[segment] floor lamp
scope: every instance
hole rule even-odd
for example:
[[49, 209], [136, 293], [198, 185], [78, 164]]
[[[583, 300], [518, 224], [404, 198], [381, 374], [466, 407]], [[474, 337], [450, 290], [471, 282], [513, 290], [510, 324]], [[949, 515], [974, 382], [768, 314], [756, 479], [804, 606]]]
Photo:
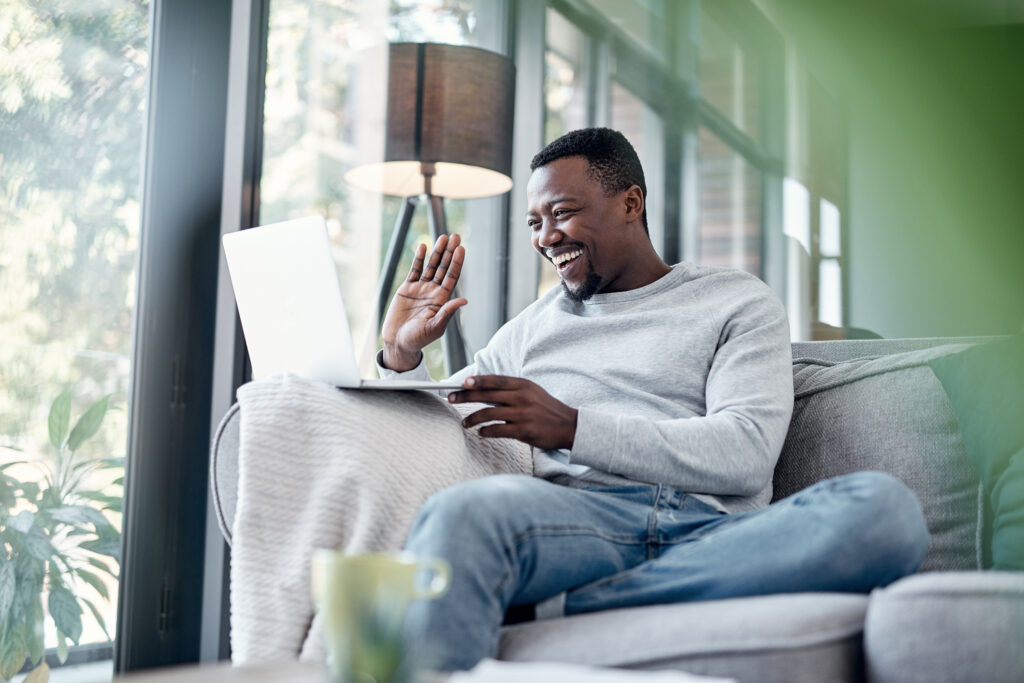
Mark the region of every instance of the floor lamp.
[[[511, 188], [512, 134], [515, 70], [511, 60], [499, 54], [472, 47], [425, 43], [401, 43], [389, 45], [385, 153], [383, 161], [361, 165], [344, 174], [347, 183], [359, 188], [404, 197], [386, 255], [376, 296], [377, 321], [382, 321], [416, 205], [425, 204], [431, 233], [434, 239], [447, 232], [443, 198], [477, 198], [505, 193]], [[442, 339], [449, 374], [467, 365], [466, 345], [457, 313]]]

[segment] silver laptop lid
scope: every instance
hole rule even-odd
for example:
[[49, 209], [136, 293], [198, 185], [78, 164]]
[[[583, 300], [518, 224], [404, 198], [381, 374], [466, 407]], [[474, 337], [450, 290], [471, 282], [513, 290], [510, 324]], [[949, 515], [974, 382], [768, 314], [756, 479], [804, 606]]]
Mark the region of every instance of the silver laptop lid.
[[359, 386], [359, 377], [350, 330], [331, 253], [326, 225], [323, 217], [316, 215], [223, 235], [223, 245], [244, 335], [252, 362], [254, 380], [285, 372], [345, 387]]

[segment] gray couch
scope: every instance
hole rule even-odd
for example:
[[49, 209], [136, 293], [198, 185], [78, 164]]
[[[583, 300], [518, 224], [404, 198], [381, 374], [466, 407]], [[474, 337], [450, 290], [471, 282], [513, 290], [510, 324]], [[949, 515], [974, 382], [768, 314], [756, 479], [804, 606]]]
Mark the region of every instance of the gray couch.
[[[805, 593], [634, 608], [506, 626], [502, 637], [501, 658], [513, 660], [553, 660], [642, 669], [674, 669], [760, 682], [879, 681], [951, 681], [1024, 682], [1024, 573], [985, 571], [991, 522], [979, 483], [966, 457], [955, 418], [945, 393], [927, 363], [930, 358], [959, 351], [975, 339], [918, 339], [811, 342], [793, 344], [795, 407], [790, 429], [774, 478], [776, 500], [824, 478], [858, 470], [883, 470], [903, 480], [920, 497], [929, 525], [933, 542], [920, 572], [868, 595]], [[236, 492], [237, 410], [224, 418], [214, 438], [211, 472], [214, 495], [224, 528], [230, 528]]]

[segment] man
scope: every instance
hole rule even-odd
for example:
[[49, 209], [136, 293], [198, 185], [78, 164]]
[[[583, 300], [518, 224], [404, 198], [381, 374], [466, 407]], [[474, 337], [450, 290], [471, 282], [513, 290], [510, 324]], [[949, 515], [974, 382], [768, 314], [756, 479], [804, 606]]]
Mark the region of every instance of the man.
[[[532, 160], [527, 221], [534, 247], [554, 264], [563, 282], [501, 328], [459, 377], [465, 388], [449, 395], [449, 401], [491, 404], [463, 420], [483, 436], [515, 438], [534, 447], [534, 477], [500, 475], [462, 483], [434, 495], [421, 510], [406, 545], [414, 553], [448, 558], [453, 568], [449, 594], [416, 607], [408, 625], [427, 664], [443, 670], [470, 668], [483, 657], [497, 655], [500, 626], [509, 607], [535, 604], [538, 618], [636, 605], [795, 591], [870, 591], [917, 569], [924, 556], [929, 539], [918, 502], [900, 482], [881, 473], [860, 473], [827, 481], [770, 506], [773, 470], [783, 444], [793, 404], [790, 348], [785, 310], [763, 282], [739, 271], [681, 263], [672, 268], [658, 257], [647, 234], [644, 174], [634, 150], [622, 135], [604, 128], [571, 132], [547, 146]], [[467, 300], [450, 298], [465, 258], [458, 236], [440, 238], [427, 262], [425, 245], [418, 247], [409, 277], [400, 287], [383, 326], [382, 374], [426, 375], [420, 349], [441, 335], [449, 319]]]

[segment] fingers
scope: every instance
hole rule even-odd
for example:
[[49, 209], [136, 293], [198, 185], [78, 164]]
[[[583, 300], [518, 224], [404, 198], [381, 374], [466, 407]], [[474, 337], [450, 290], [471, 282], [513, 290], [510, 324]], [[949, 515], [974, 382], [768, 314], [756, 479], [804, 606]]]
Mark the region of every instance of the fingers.
[[[446, 274], [441, 284], [443, 289], [450, 294], [454, 291], [461, 273], [465, 253], [464, 249], [461, 245], [453, 251], [453, 257], [447, 269]], [[438, 276], [435, 276], [435, 281], [438, 281]]]
[[495, 375], [481, 375], [469, 377], [465, 380], [464, 384], [467, 388], [491, 390], [492, 389], [509, 389], [518, 388], [530, 382], [521, 378], [509, 376]]
[[463, 386], [473, 387], [448, 393], [448, 400], [453, 403], [463, 403], [472, 402], [489, 403], [495, 405], [509, 405], [527, 400], [527, 395], [522, 393], [523, 388], [528, 388], [529, 382], [520, 378], [494, 375], [468, 377]]
[[422, 272], [426, 249], [426, 245], [422, 244], [418, 244], [415, 249], [413, 263], [406, 281], [411, 282], [419, 280]]
[[460, 276], [465, 256], [465, 249], [460, 245], [461, 237], [457, 234], [451, 236], [445, 235], [440, 235], [435, 243], [432, 253], [424, 267], [424, 260], [426, 256], [426, 245], [417, 245], [413, 263], [406, 281], [410, 282], [419, 281], [432, 281], [443, 288], [450, 295], [454, 290]]
[[474, 412], [463, 419], [462, 423], [464, 427], [469, 428], [482, 423], [491, 422], [515, 422], [517, 419], [517, 415], [514, 410], [507, 407], [497, 407], [485, 408]]
[[515, 402], [516, 392], [509, 390], [462, 390], [449, 393], [448, 398], [450, 403], [486, 403], [494, 405], [511, 405]]
[[423, 280], [431, 280], [434, 276], [436, 270], [440, 264], [449, 239], [447, 235], [440, 235], [437, 240], [426, 267], [423, 271], [421, 278]]
[[[480, 436], [487, 438], [508, 438], [521, 440], [522, 430], [520, 426], [514, 424], [502, 423], [489, 425], [480, 428], [478, 432]], [[528, 443], [525, 439], [523, 443]]]
[[440, 264], [435, 273], [433, 280], [436, 284], [441, 284], [449, 267], [453, 260], [455, 250], [459, 247], [460, 238], [458, 234], [454, 234], [448, 240]]

